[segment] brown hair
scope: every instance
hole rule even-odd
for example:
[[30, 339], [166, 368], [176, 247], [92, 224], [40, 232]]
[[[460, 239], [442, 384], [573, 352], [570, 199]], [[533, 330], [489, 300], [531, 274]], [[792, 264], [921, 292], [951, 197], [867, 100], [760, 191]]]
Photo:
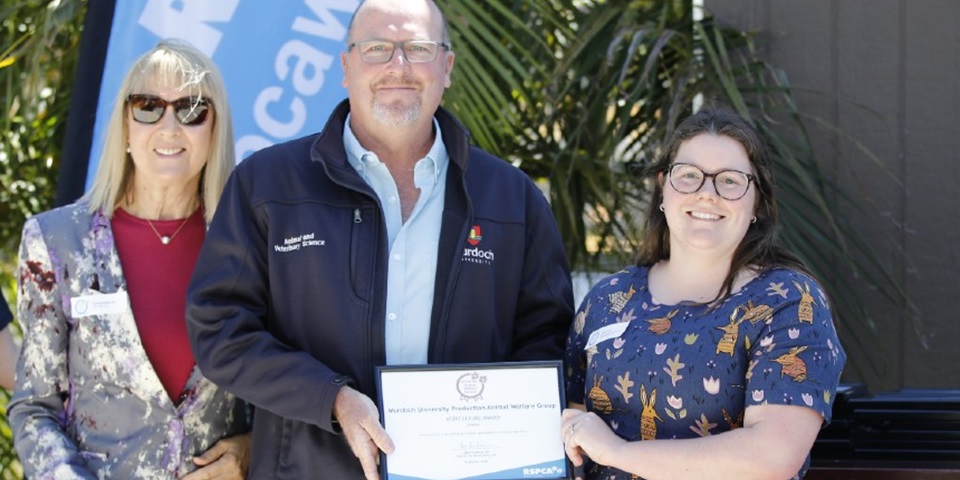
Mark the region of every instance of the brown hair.
[[[755, 209], [756, 222], [751, 224], [733, 255], [729, 271], [716, 298], [711, 303], [728, 296], [731, 292], [737, 273], [746, 268], [751, 268], [762, 272], [777, 267], [793, 268], [810, 275], [809, 271], [800, 259], [780, 245], [777, 238], [778, 226], [778, 212], [774, 194], [773, 161], [769, 149], [757, 129], [735, 112], [722, 105], [713, 105], [704, 108], [683, 120], [672, 133], [665, 148], [655, 164], [649, 168], [647, 173], [656, 179], [660, 174], [667, 175], [681, 145], [686, 141], [698, 135], [706, 133], [725, 136], [739, 142], [746, 152], [756, 178], [754, 185], [757, 191], [757, 199]], [[654, 191], [648, 207], [646, 225], [637, 261], [637, 265], [650, 266], [661, 260], [670, 258], [669, 229], [665, 214], [658, 209], [663, 200], [663, 183], [654, 180]]]

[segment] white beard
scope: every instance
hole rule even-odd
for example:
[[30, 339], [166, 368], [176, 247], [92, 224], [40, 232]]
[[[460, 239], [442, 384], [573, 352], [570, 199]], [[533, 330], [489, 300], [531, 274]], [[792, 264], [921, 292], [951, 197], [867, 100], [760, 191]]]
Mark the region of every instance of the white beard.
[[421, 106], [419, 101], [412, 105], [406, 106], [397, 103], [389, 104], [374, 99], [372, 111], [374, 119], [383, 124], [391, 126], [404, 126], [412, 124], [419, 118], [421, 111]]

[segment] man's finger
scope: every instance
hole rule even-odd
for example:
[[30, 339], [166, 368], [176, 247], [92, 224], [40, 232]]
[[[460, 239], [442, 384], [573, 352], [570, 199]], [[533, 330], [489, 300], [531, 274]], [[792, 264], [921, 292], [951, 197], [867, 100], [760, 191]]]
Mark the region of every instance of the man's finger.
[[220, 472], [217, 464], [215, 463], [202, 467], [181, 478], [183, 480], [210, 480], [216, 478]]
[[369, 442], [366, 448], [361, 447], [362, 453], [358, 456], [365, 476], [367, 480], [379, 480], [378, 463], [379, 455], [375, 445], [371, 442]]
[[227, 449], [222, 442], [217, 442], [215, 445], [201, 454], [193, 457], [193, 462], [199, 466], [204, 466], [209, 464], [221, 457], [225, 453], [223, 450]]
[[375, 421], [366, 423], [363, 426], [369, 435], [375, 446], [380, 450], [387, 454], [393, 453], [395, 447], [392, 440], [380, 424], [378, 420]]

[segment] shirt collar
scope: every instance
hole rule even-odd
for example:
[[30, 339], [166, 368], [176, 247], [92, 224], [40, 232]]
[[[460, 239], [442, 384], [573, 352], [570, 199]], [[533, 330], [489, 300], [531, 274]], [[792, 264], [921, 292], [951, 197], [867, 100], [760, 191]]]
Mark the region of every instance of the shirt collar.
[[[362, 175], [368, 167], [379, 164], [380, 160], [375, 153], [364, 148], [354, 134], [350, 125], [351, 116], [348, 112], [345, 122], [343, 133], [343, 139], [348, 161], [355, 170]], [[443, 142], [442, 133], [437, 119], [433, 117], [433, 126], [436, 133], [434, 141], [426, 156], [418, 162], [416, 168], [430, 168], [429, 172], [434, 184], [440, 181], [440, 176], [449, 160], [447, 151]]]

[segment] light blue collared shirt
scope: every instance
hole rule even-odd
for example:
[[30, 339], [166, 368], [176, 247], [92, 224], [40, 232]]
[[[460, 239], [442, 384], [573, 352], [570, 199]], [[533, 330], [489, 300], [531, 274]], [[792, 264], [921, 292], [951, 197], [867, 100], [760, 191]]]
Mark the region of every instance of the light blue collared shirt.
[[351, 131], [349, 114], [344, 127], [343, 139], [349, 163], [378, 196], [387, 227], [389, 256], [386, 303], [386, 359], [388, 365], [413, 364], [427, 364], [427, 357], [439, 241], [449, 158], [443, 142], [438, 122], [434, 119], [435, 140], [428, 154], [415, 164], [414, 180], [421, 193], [407, 221], [403, 224], [398, 188], [386, 165], [380, 161], [375, 153], [364, 148]]

